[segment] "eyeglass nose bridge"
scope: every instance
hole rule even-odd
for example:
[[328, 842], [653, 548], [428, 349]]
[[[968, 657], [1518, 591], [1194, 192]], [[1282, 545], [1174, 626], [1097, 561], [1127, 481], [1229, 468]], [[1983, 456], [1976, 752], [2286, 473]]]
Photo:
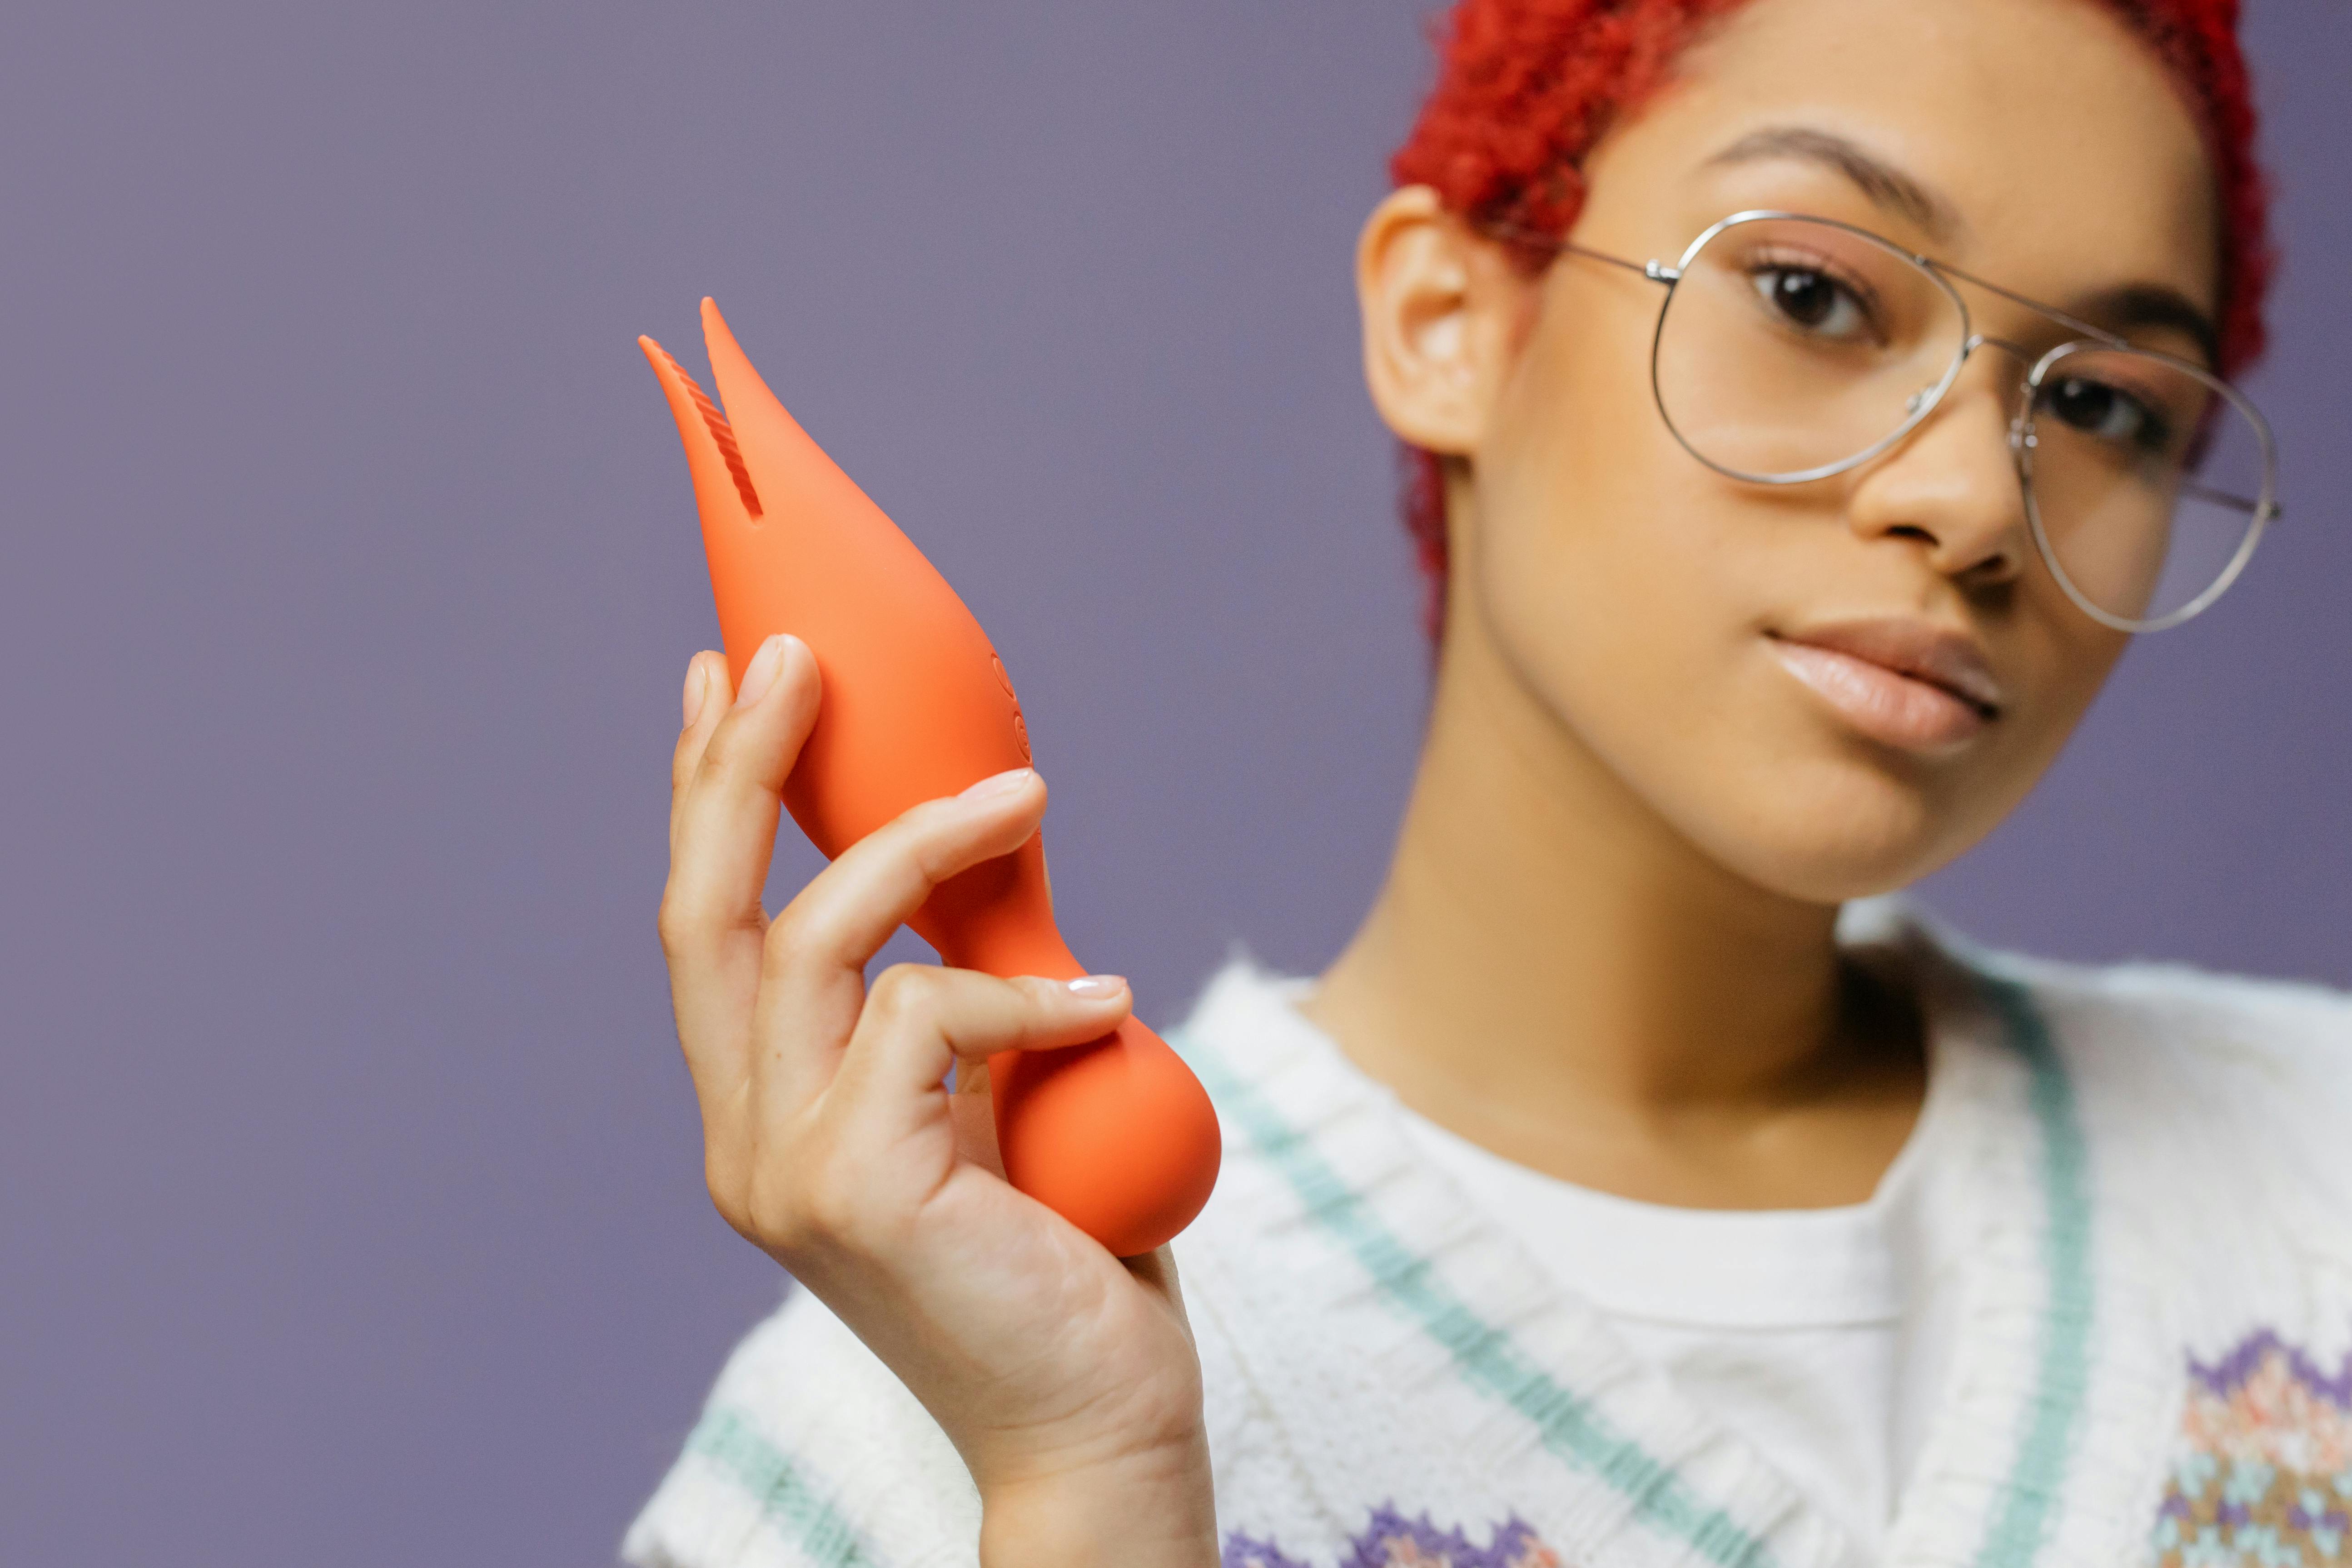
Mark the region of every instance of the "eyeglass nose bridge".
[[1913, 393], [1906, 402], [1906, 425], [1903, 434], [1907, 435], [1948, 391], [1979, 347], [1991, 347], [2011, 355], [2027, 368], [2021, 384], [2023, 392], [2009, 425], [2009, 437], [2013, 451], [2021, 453], [2032, 444], [2031, 430], [2032, 393], [2037, 378], [2051, 356], [2041, 354], [2019, 342], [1972, 331], [1963, 341], [1949, 371], [1934, 384]]

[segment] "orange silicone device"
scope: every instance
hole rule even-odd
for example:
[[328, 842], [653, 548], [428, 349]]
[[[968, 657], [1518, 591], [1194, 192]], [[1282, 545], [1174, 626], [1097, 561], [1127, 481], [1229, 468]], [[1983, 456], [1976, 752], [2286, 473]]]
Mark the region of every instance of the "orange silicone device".
[[[761, 379], [709, 298], [700, 306], [712, 374], [726, 413], [651, 338], [640, 338], [677, 419], [695, 490], [725, 649], [736, 681], [767, 636], [789, 630], [814, 653], [824, 684], [819, 716], [783, 792], [786, 807], [814, 844], [829, 858], [909, 807], [1030, 761], [1029, 739], [1010, 679], [977, 620], [925, 556], [796, 423]], [[1209, 1198], [1222, 1155], [1217, 1120], [1203, 1088], [1168, 1045], [1131, 1016], [1111, 1036], [1064, 1050], [1000, 1053], [989, 1060], [995, 1124], [1006, 1178], [1123, 1258], [1150, 1251], [1181, 1232]], [[1015, 851], [944, 881], [909, 923], [950, 966], [1066, 980], [1086, 973], [1060, 935], [1053, 915], [1040, 835]]]

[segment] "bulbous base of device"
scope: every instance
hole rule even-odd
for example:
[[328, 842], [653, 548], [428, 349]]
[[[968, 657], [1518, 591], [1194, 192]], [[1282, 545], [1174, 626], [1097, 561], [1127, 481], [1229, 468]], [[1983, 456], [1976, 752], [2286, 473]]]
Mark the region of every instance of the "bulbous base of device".
[[1001, 1156], [1009, 1183], [1051, 1207], [1121, 1258], [1151, 1252], [1182, 1231], [1205, 1204], [1215, 1183], [1223, 1147], [1215, 1112], [1206, 1091], [1174, 1051], [1150, 1028], [1130, 1016], [1110, 1037], [1067, 1049], [1004, 1053], [991, 1060], [991, 1081]]

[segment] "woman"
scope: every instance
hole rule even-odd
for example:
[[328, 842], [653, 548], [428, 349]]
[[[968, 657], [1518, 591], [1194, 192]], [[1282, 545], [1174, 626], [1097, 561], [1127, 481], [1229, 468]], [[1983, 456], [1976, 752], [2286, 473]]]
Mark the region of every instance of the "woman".
[[2160, 970], [2082, 971], [1979, 953], [1883, 900], [1988, 832], [2048, 767], [2130, 638], [2179, 626], [2229, 585], [2270, 510], [2266, 427], [2219, 379], [2256, 350], [2265, 249], [2228, 0], [1466, 0], [1454, 16], [1443, 74], [1358, 248], [1367, 381], [1381, 416], [1410, 449], [1439, 658], [1427, 742], [1386, 883], [1349, 948], [1314, 982], [1231, 966], [1173, 1039], [1217, 1100], [1227, 1147], [1216, 1196], [1170, 1249], [1118, 1261], [994, 1173], [982, 1058], [1097, 1037], [1130, 1005], [1116, 976], [1064, 985], [901, 966], [864, 990], [862, 965], [938, 879], [1024, 841], [1045, 799], [1025, 770], [914, 810], [828, 867], [770, 924], [758, 907], [784, 778], [822, 698], [807, 649], [772, 639], [734, 693], [716, 654], [689, 668], [662, 927], [720, 1210], [805, 1286], [737, 1352], [685, 1455], [629, 1536], [635, 1562], [1160, 1565], [2320, 1563], [2352, 1545], [2352, 1163], [2339, 1149], [2352, 1003], [2327, 993]]

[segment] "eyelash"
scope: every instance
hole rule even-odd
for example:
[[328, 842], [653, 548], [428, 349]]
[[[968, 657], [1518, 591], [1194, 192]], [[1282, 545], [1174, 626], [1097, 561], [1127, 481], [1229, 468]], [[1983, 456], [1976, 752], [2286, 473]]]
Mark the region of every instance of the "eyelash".
[[1877, 295], [1867, 285], [1828, 258], [1820, 255], [1760, 249], [1743, 261], [1743, 272], [1752, 281], [1771, 272], [1811, 272], [1824, 278], [1852, 299], [1874, 333], [1883, 334], [1883, 314]]

